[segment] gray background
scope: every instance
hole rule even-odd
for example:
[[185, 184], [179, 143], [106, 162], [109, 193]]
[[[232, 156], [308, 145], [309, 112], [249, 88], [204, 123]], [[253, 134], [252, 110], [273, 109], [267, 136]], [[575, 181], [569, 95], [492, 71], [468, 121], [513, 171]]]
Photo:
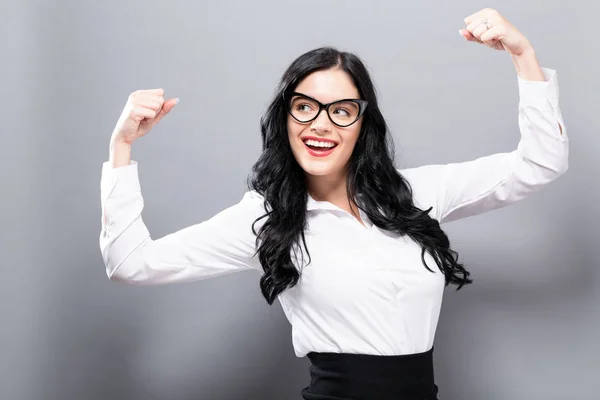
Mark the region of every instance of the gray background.
[[190, 284], [139, 288], [108, 281], [97, 244], [100, 227], [99, 184], [101, 163], [107, 159], [109, 136], [130, 91], [159, 87], [182, 101], [153, 132], [134, 146], [146, 202], [144, 218], [155, 238], [207, 218], [241, 199], [248, 171], [260, 152], [258, 121], [284, 68], [299, 54], [327, 43], [360, 54], [372, 72], [397, 145], [398, 167], [466, 160], [515, 148], [518, 140], [516, 75], [508, 55], [463, 41], [458, 32], [464, 17], [484, 7], [495, 7], [532, 40], [542, 65], [558, 70], [563, 114], [571, 139], [570, 169], [564, 177], [531, 198], [508, 208], [444, 226], [477, 283], [459, 292], [447, 290], [436, 342], [436, 372], [442, 399], [576, 399], [600, 396], [596, 387], [600, 371], [600, 279], [598, 267], [600, 192], [597, 188], [599, 146], [597, 0], [582, 1], [314, 1], [44, 1], [3, 2], [0, 10], [2, 98], [0, 102], [2, 182], [0, 312], [0, 398], [4, 400], [131, 399], [294, 399], [308, 382], [307, 360], [293, 356], [289, 326], [278, 304], [269, 308], [258, 293], [258, 274], [250, 272]]

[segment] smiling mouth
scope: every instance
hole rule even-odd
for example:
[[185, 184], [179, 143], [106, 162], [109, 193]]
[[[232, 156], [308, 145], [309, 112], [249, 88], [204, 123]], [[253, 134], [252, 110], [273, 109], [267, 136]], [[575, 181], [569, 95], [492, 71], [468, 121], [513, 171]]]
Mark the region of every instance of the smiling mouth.
[[330, 152], [336, 147], [337, 147], [337, 143], [332, 142], [328, 141], [319, 141], [311, 139], [307, 139], [303, 140], [304, 145], [310, 150], [314, 151], [315, 152], [321, 152], [325, 153]]

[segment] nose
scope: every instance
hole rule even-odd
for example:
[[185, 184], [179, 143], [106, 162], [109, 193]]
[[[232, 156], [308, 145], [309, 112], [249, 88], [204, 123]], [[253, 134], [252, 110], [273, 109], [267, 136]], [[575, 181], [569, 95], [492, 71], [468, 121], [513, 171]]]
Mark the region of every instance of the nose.
[[312, 132], [322, 133], [326, 133], [331, 132], [332, 128], [332, 124], [327, 114], [327, 110], [322, 109], [316, 119], [312, 121], [310, 128]]

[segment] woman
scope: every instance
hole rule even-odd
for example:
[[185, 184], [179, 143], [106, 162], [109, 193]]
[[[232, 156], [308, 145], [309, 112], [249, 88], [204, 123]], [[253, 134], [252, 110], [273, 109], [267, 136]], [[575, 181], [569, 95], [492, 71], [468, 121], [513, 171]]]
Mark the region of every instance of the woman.
[[278, 298], [293, 328], [293, 346], [298, 357], [308, 356], [312, 364], [310, 385], [301, 392], [305, 399], [437, 399], [432, 360], [433, 342], [445, 284], [470, 284], [469, 274], [459, 262], [439, 224], [506, 206], [530, 195], [568, 170], [568, 141], [559, 107], [556, 72], [540, 68], [529, 41], [497, 12], [486, 8], [465, 19], [464, 39], [510, 53], [517, 71], [520, 97], [519, 109], [520, 143], [515, 151], [461, 163], [396, 170], [392, 161], [393, 150], [387, 143], [386, 123], [379, 110], [372, 83], [364, 66], [356, 56], [325, 47], [301, 55], [284, 74], [277, 93], [262, 120], [263, 151], [254, 167], [249, 190], [238, 203], [210, 219], [153, 241], [141, 217], [143, 205], [136, 162], [130, 160], [131, 143], [143, 136], [175, 106], [177, 99], [164, 99], [162, 89], [132, 93], [111, 138], [109, 162], [104, 163], [101, 182], [103, 218], [100, 246], [110, 279], [144, 285], [196, 280], [248, 269], [261, 271], [260, 288], [269, 305]]

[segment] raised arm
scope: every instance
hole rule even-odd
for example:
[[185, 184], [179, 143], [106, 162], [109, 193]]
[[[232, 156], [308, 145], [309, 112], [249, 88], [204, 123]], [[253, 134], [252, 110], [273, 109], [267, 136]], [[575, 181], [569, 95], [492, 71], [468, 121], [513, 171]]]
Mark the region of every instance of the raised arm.
[[112, 280], [138, 284], [156, 284], [197, 280], [249, 269], [260, 269], [260, 264], [255, 256], [255, 236], [252, 232], [252, 222], [262, 214], [262, 197], [254, 192], [247, 192], [239, 203], [228, 208], [206, 221], [188, 227], [155, 240], [152, 239], [147, 228], [142, 219], [143, 199], [138, 178], [138, 164], [133, 162], [128, 166], [113, 169], [107, 161], [103, 166], [101, 185], [101, 194], [103, 214], [100, 238], [100, 246], [108, 277]]
[[156, 284], [197, 280], [249, 269], [260, 269], [260, 265], [255, 255], [255, 236], [252, 231], [252, 223], [264, 213], [262, 196], [254, 192], [247, 192], [239, 203], [221, 212], [208, 220], [186, 228], [156, 240], [152, 239], [141, 217], [144, 204], [138, 174], [138, 164], [130, 159], [131, 146], [134, 141], [145, 134], [176, 105], [176, 99], [164, 101], [162, 89], [132, 93], [111, 137], [109, 161], [103, 164], [101, 183], [102, 226], [99, 243], [108, 276], [113, 280], [139, 284]]
[[519, 103], [518, 122], [522, 139], [513, 152], [496, 154], [471, 161], [444, 165], [432, 165], [400, 171], [413, 186], [416, 201], [424, 208], [433, 207], [434, 217], [443, 223], [497, 209], [525, 198], [561, 176], [568, 168], [568, 138], [559, 106], [559, 95], [557, 75], [554, 70], [540, 68], [533, 49], [523, 36], [494, 10], [484, 10], [466, 18], [467, 28], [460, 31], [467, 40], [483, 43], [500, 50], [507, 50], [511, 55], [518, 75]]

